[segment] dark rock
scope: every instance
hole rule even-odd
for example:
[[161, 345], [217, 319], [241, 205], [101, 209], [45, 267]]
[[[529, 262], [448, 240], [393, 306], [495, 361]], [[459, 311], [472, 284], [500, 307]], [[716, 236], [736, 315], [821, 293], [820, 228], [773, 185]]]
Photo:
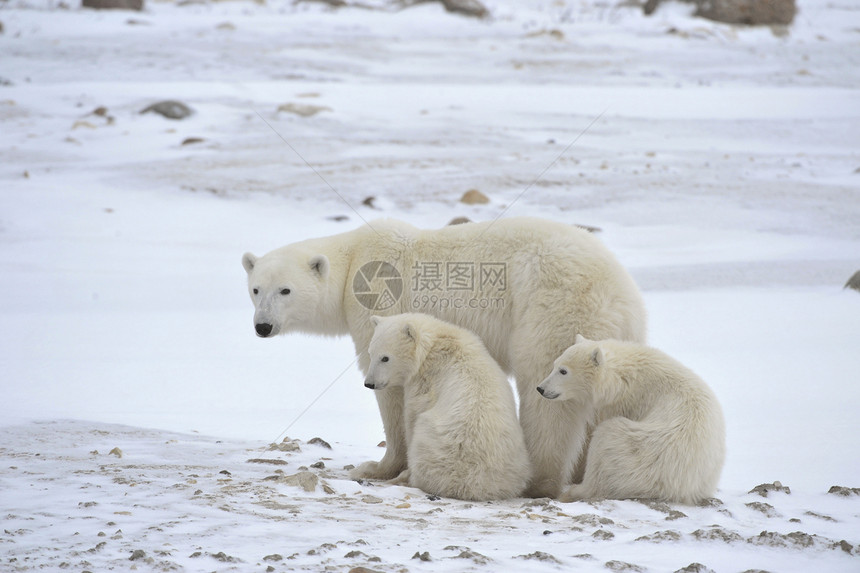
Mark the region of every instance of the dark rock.
[[616, 572], [623, 573], [631, 572], [632, 573], [644, 573], [645, 570], [641, 567], [637, 565], [615, 560], [607, 562], [604, 564], [606, 568]]
[[325, 465], [323, 461], [319, 461], [314, 463], [309, 467], [316, 469], [325, 469]]
[[446, 226], [450, 226], [455, 225], [464, 224], [472, 222], [468, 217], [462, 216], [458, 216], [449, 221]]
[[195, 144], [204, 142], [205, 140], [203, 138], [195, 137], [190, 137], [185, 139], [184, 139], [181, 144], [182, 146]]
[[486, 17], [489, 13], [485, 6], [480, 2], [476, 0], [440, 0], [447, 11], [468, 16], [480, 18]]
[[678, 541], [682, 538], [679, 532], [671, 530], [665, 530], [663, 531], [659, 531], [652, 534], [639, 537], [634, 540], [637, 541], [644, 541], [658, 543], [669, 541]]
[[426, 552], [417, 552], [413, 555], [411, 559], [418, 559], [423, 562], [428, 562], [432, 560], [430, 555], [429, 552], [425, 551]]
[[[796, 13], [796, 0], [682, 0], [696, 5], [697, 9], [694, 15], [715, 21], [724, 23], [746, 25], [769, 25], [786, 26], [791, 24]], [[646, 16], [652, 14], [663, 0], [646, 0], [643, 6], [643, 10]]]
[[132, 552], [132, 553], [129, 559], [133, 561], [143, 559], [146, 557], [146, 553], [143, 550], [137, 549]]
[[751, 502], [744, 505], [752, 510], [757, 511], [769, 518], [781, 517], [781, 514], [771, 505], [767, 503], [761, 502]]
[[793, 547], [806, 548], [814, 546], [816, 542], [817, 536], [798, 531], [786, 534], [782, 534], [777, 532], [762, 531], [759, 535], [748, 539], [748, 543], [759, 546], [780, 547]]
[[754, 26], [759, 25], [781, 25], [786, 26], [791, 24], [796, 13], [796, 7], [795, 0], [696, 0], [697, 10], [694, 15], [719, 22]]
[[173, 100], [166, 100], [151, 105], [142, 110], [140, 113], [143, 114], [152, 112], [157, 113], [168, 119], [181, 120], [191, 115], [194, 111], [185, 104], [181, 102]]
[[852, 276], [846, 283], [843, 288], [850, 288], [854, 290], [860, 291], [860, 271], [856, 271]]
[[685, 567], [677, 570], [673, 573], [716, 573], [712, 569], [698, 562], [694, 562]]
[[761, 484], [752, 489], [747, 493], [755, 493], [760, 495], [763, 497], [768, 497], [768, 494], [773, 491], [787, 493], [785, 494], [790, 494], [790, 488], [782, 485], [780, 481], [776, 481], [771, 484]]
[[692, 533], [693, 537], [698, 540], [713, 541], [720, 541], [728, 543], [743, 541], [743, 538], [737, 533], [718, 526], [711, 526], [710, 529], [705, 530], [701, 529], [697, 530]]
[[99, 10], [104, 9], [116, 9], [142, 11], [144, 4], [143, 0], [82, 0], [82, 7], [95, 9]]
[[552, 555], [541, 551], [536, 551], [530, 554], [516, 556], [513, 558], [517, 559], [534, 560], [552, 563], [560, 565], [563, 563]]
[[277, 459], [257, 458], [247, 459], [246, 463], [268, 464], [273, 465], [286, 465], [289, 463], [284, 460]]
[[272, 554], [264, 557], [263, 558], [264, 561], [281, 561], [283, 560], [283, 556], [279, 554]]

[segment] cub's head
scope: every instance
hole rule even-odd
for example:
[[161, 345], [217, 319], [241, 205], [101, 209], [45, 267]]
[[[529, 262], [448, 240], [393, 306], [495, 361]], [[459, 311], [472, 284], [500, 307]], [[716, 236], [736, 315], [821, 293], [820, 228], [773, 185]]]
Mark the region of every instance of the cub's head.
[[259, 257], [247, 252], [242, 258], [242, 263], [248, 275], [248, 289], [255, 308], [254, 324], [257, 335], [264, 338], [294, 330], [316, 332], [320, 330], [319, 319], [321, 302], [324, 296], [330, 265], [326, 256], [287, 247]]
[[390, 317], [371, 316], [370, 320], [374, 326], [374, 333], [368, 349], [370, 364], [365, 382], [367, 389], [382, 390], [389, 386], [402, 386], [411, 378], [417, 374], [426, 354], [426, 335], [422, 333], [420, 322], [412, 319], [414, 315], [404, 314]]
[[573, 400], [581, 402], [589, 401], [591, 397], [591, 389], [594, 381], [605, 367], [605, 359], [599, 343], [585, 339], [582, 335], [577, 335], [575, 344], [566, 349], [554, 363], [553, 371], [549, 375], [536, 389], [546, 399]]

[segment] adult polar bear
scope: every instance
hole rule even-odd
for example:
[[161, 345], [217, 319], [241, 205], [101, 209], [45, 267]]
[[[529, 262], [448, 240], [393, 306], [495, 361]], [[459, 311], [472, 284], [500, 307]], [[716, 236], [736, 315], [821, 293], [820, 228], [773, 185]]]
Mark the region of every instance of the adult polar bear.
[[[362, 373], [367, 375], [369, 360], [367, 351], [374, 329], [369, 317], [419, 311], [475, 331], [502, 368], [515, 377], [520, 401], [520, 420], [535, 473], [526, 495], [556, 497], [572, 477], [587, 428], [584, 418], [567, 434], [557, 428], [571, 425], [570, 404], [545, 400], [534, 390], [553, 368], [553, 361], [581, 335], [594, 339], [612, 338], [645, 343], [646, 334], [644, 305], [636, 284], [607, 248], [587, 230], [538, 218], [512, 218], [453, 226], [424, 231], [402, 222], [384, 219], [341, 234], [302, 241], [275, 250], [259, 258], [247, 252], [242, 259], [255, 308], [254, 323], [258, 336], [267, 337], [292, 331], [326, 335], [352, 335]], [[401, 387], [376, 392], [388, 447], [381, 461], [362, 463], [351, 475], [371, 479], [392, 479], [407, 468]], [[378, 279], [382, 267], [390, 284], [400, 278], [402, 293], [390, 288], [386, 302], [365, 296], [367, 279]], [[462, 271], [488, 271], [491, 282]]]

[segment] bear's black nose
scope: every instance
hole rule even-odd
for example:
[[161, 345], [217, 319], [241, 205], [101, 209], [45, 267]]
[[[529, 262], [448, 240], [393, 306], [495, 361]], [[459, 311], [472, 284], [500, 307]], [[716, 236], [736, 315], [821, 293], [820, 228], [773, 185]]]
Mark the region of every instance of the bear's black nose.
[[542, 395], [544, 395], [544, 389], [542, 387], [538, 386], [537, 389], [538, 392]]
[[375, 383], [369, 380], [365, 380], [365, 384], [364, 382], [365, 387], [371, 389], [375, 389]]
[[260, 323], [255, 325], [255, 329], [258, 336], [263, 337], [269, 336], [273, 328], [271, 324], [265, 323]]

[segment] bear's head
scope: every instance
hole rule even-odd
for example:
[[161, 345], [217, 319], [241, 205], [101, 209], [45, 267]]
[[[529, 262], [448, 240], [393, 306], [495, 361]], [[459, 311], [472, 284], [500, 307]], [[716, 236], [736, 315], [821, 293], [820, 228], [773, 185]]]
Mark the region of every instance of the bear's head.
[[588, 340], [577, 334], [575, 344], [566, 349], [554, 363], [553, 371], [536, 389], [546, 399], [574, 400], [580, 402], [588, 402], [592, 397], [592, 387], [594, 382], [600, 375], [605, 366], [605, 361], [603, 352], [598, 342]]
[[320, 330], [318, 322], [322, 304], [327, 289], [326, 280], [329, 274], [330, 264], [326, 256], [307, 252], [300, 249], [280, 249], [259, 258], [248, 252], [242, 256], [242, 263], [248, 275], [249, 292], [255, 308], [254, 323], [256, 334], [261, 337], [270, 337], [293, 330], [299, 330], [312, 332]]
[[427, 335], [423, 334], [419, 320], [413, 320], [414, 315], [402, 314], [389, 317], [371, 316], [370, 320], [374, 327], [374, 333], [368, 349], [370, 364], [365, 382], [367, 388], [381, 390], [391, 386], [401, 386], [417, 374], [426, 355]]

